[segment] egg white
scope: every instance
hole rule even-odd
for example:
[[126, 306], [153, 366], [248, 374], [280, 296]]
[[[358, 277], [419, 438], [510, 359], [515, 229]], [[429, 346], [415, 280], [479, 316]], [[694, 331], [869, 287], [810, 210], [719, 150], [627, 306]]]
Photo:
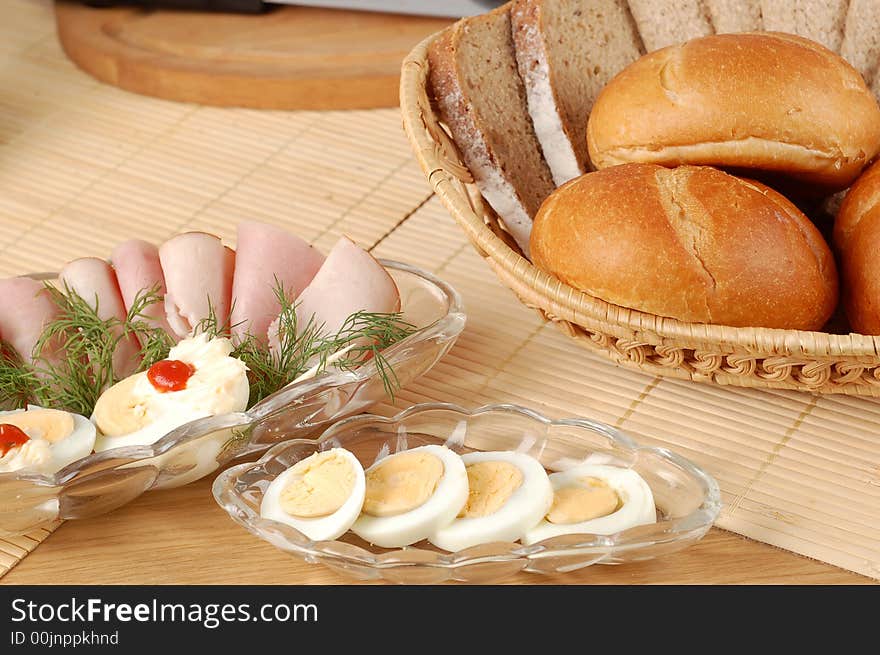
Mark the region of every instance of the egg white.
[[635, 526], [656, 523], [656, 509], [651, 489], [642, 477], [632, 469], [606, 465], [582, 464], [562, 472], [550, 474], [549, 478], [554, 491], [571, 486], [583, 486], [577, 481], [586, 477], [596, 478], [603, 481], [616, 492], [622, 505], [611, 514], [582, 522], [569, 524], [555, 524], [543, 519], [523, 536], [522, 543], [529, 545], [553, 537], [565, 534], [589, 534], [610, 535]]
[[57, 471], [74, 462], [87, 456], [92, 453], [96, 439], [96, 432], [95, 427], [86, 417], [73, 413], [74, 425], [74, 431], [67, 437], [51, 445], [53, 460], [53, 472]]
[[[21, 462], [25, 465], [15, 470], [22, 470], [29, 469], [37, 472], [49, 474], [57, 472], [68, 465], [91, 454], [95, 444], [96, 438], [95, 426], [86, 418], [77, 414], [69, 413], [74, 423], [73, 432], [53, 444], [49, 442], [30, 435], [33, 441], [45, 441], [48, 445], [49, 459], [37, 466], [28, 466], [26, 462]], [[16, 410], [0, 412], [0, 423], [4, 422], [4, 417], [26, 411], [21, 409]], [[29, 405], [27, 411], [38, 411], [46, 409], [38, 406]], [[10, 460], [15, 456], [14, 449], [6, 455]]]
[[407, 546], [427, 538], [440, 528], [449, 524], [453, 521], [467, 501], [468, 495], [468, 483], [466, 469], [461, 457], [453, 451], [443, 446], [431, 445], [414, 448], [393, 454], [373, 464], [367, 472], [399, 454], [423, 451], [439, 458], [444, 466], [444, 471], [432, 495], [421, 505], [409, 511], [392, 516], [378, 517], [362, 513], [351, 528], [354, 533], [370, 543], [381, 547], [392, 548]]
[[462, 460], [466, 467], [481, 462], [502, 461], [517, 467], [523, 476], [521, 484], [498, 510], [491, 514], [480, 517], [458, 517], [449, 525], [439, 528], [429, 539], [435, 546], [448, 551], [456, 551], [482, 544], [501, 541], [506, 542], [518, 540], [530, 529], [539, 523], [549, 510], [553, 500], [553, 488], [544, 467], [535, 459], [523, 453], [504, 451], [494, 452], [474, 452], [463, 455]]
[[335, 448], [326, 452], [337, 452], [343, 455], [352, 466], [355, 472], [355, 483], [351, 493], [341, 507], [327, 516], [312, 518], [303, 518], [290, 515], [281, 506], [281, 494], [295, 473], [293, 466], [275, 478], [270, 484], [264, 494], [260, 509], [261, 517], [286, 524], [298, 530], [314, 541], [334, 540], [349, 530], [360, 514], [364, 502], [365, 492], [365, 473], [362, 465], [352, 453], [342, 448]]

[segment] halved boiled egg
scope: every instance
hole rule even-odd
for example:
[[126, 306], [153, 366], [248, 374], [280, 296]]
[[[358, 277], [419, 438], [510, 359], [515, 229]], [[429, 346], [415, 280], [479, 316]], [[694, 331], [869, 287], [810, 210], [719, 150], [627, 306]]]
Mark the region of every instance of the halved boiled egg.
[[464, 463], [459, 455], [444, 446], [429, 445], [398, 452], [380, 460], [366, 470], [366, 490], [362, 513], [352, 527], [353, 532], [372, 544], [388, 548], [401, 547], [415, 543], [435, 534], [438, 529], [451, 523], [468, 501], [468, 478]]
[[468, 501], [453, 522], [438, 529], [428, 540], [443, 550], [454, 551], [496, 541], [515, 541], [540, 522], [550, 509], [553, 499], [553, 488], [544, 467], [530, 455], [514, 452], [476, 452], [463, 455], [462, 460], [466, 468], [469, 487]]
[[233, 348], [231, 341], [225, 338], [209, 339], [204, 333], [180, 342], [171, 350], [167, 359], [159, 362], [147, 371], [126, 378], [104, 392], [97, 401], [92, 418], [100, 433], [96, 443], [96, 452], [123, 446], [152, 444], [176, 428], [197, 419], [246, 409], [249, 397], [249, 387], [246, 365], [240, 360], [230, 356]]
[[361, 511], [365, 495], [365, 476], [363, 467], [352, 453], [342, 448], [334, 448], [326, 451], [317, 452], [297, 463], [272, 481], [264, 494], [260, 511], [262, 517], [290, 525], [315, 541], [336, 539], [350, 529]]
[[594, 534], [609, 535], [636, 526], [656, 522], [656, 509], [651, 489], [642, 477], [633, 469], [604, 465], [582, 464], [565, 471], [548, 475], [554, 491], [553, 503], [544, 519], [524, 535], [522, 542], [528, 545], [562, 534]]
[[96, 437], [95, 426], [85, 417], [60, 410], [46, 409], [36, 406], [29, 406], [26, 410], [0, 412], [0, 472], [27, 471], [42, 473], [54, 473], [71, 463], [92, 453]]

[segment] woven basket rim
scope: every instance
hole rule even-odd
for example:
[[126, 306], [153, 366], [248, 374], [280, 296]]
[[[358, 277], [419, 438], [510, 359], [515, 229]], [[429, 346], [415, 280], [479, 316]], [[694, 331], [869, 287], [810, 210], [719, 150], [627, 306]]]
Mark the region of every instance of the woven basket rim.
[[[476, 214], [456, 184], [468, 182], [467, 169], [443, 156], [438, 144], [429, 134], [421, 107], [422, 97], [427, 95], [428, 47], [443, 31], [430, 35], [414, 47], [401, 63], [400, 104], [404, 129], [430, 185], [479, 252], [517, 293], [522, 298], [527, 297], [537, 307], [580, 325], [599, 325], [632, 334], [649, 332], [665, 343], [690, 347], [694, 344], [721, 343], [737, 351], [761, 353], [794, 354], [802, 356], [833, 357], [874, 360], [880, 355], [880, 336], [755, 327], [735, 327], [716, 324], [691, 323], [615, 305], [574, 288], [540, 270], [513, 248]], [[439, 118], [432, 115], [431, 119], [439, 123]]]

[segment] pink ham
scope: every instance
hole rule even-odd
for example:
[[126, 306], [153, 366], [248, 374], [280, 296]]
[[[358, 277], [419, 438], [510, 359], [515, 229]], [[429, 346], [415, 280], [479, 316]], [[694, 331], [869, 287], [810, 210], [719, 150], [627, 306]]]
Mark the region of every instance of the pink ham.
[[[12, 347], [25, 362], [31, 363], [34, 349], [47, 324], [58, 315], [58, 308], [52, 300], [43, 283], [29, 278], [13, 278], [9, 279], [0, 279], [0, 332], [5, 343]], [[44, 356], [50, 355], [44, 351]]]
[[[145, 291], [156, 290], [161, 297], [165, 296], [166, 288], [159, 257], [159, 250], [155, 245], [141, 240], [134, 239], [119, 244], [114, 250], [111, 257], [124, 303], [126, 312], [130, 311], [137, 297]], [[157, 302], [146, 307], [141, 315], [148, 324], [162, 329], [171, 334], [171, 329], [167, 321], [163, 303]]]
[[265, 342], [270, 324], [280, 314], [280, 304], [276, 295], [276, 281], [281, 284], [289, 299], [294, 299], [303, 291], [318, 271], [324, 260], [323, 255], [305, 241], [276, 226], [255, 222], [241, 222], [238, 227], [238, 243], [236, 253], [236, 263], [232, 289], [233, 304], [231, 318], [233, 336], [240, 339], [248, 333]]
[[[342, 237], [334, 246], [315, 277], [298, 298], [296, 307], [298, 329], [303, 330], [312, 318], [318, 324], [323, 324], [323, 334], [333, 335], [339, 331], [348, 317], [356, 312], [386, 313], [398, 311], [400, 307], [400, 296], [395, 282], [377, 260], [346, 237]], [[269, 339], [273, 348], [279, 348], [278, 325], [277, 321], [270, 326]]]
[[[93, 308], [101, 320], [117, 319], [124, 322], [126, 315], [126, 309], [114, 269], [106, 261], [96, 258], [80, 258], [72, 261], [65, 265], [60, 274], [60, 280]], [[118, 380], [130, 375], [136, 370], [140, 362], [140, 347], [134, 336], [129, 336], [119, 342], [113, 355], [113, 372]]]
[[209, 316], [209, 309], [213, 309], [221, 324], [225, 325], [229, 318], [232, 290], [232, 282], [235, 265], [235, 252], [223, 246], [219, 237], [204, 233], [192, 232], [176, 236], [165, 242], [159, 249], [159, 255], [166, 286], [165, 308], [168, 322], [173, 334], [180, 338], [186, 338], [201, 321]]

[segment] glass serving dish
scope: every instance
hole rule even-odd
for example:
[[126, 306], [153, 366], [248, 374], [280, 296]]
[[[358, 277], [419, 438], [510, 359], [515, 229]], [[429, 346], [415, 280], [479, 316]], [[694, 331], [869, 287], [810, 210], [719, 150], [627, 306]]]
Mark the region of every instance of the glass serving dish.
[[[257, 461], [229, 468], [216, 478], [212, 489], [216, 500], [234, 520], [256, 536], [293, 555], [325, 565], [345, 575], [366, 580], [382, 579], [403, 584], [436, 583], [453, 580], [475, 583], [489, 583], [521, 571], [549, 574], [565, 573], [598, 563], [615, 564], [649, 559], [684, 548], [700, 539], [713, 523], [721, 507], [719, 487], [713, 478], [689, 461], [666, 449], [640, 446], [611, 426], [585, 419], [552, 420], [532, 410], [516, 405], [489, 405], [470, 411], [454, 405], [437, 403], [414, 406], [391, 418], [363, 415], [342, 420], [329, 427], [317, 440], [294, 440], [276, 445]], [[592, 534], [562, 535], [526, 547], [518, 543], [491, 543], [452, 553], [444, 552], [425, 541], [403, 549], [376, 548], [349, 532], [336, 541], [315, 542], [288, 525], [259, 517], [263, 495], [272, 480], [297, 462], [318, 451], [341, 446], [353, 452], [365, 468], [382, 456], [427, 444], [444, 444], [457, 452], [505, 450], [522, 451], [538, 459], [549, 470], [560, 470], [582, 462], [615, 465], [635, 469], [652, 488], [659, 521], [605, 536]]]
[[[387, 396], [382, 377], [372, 361], [352, 372], [334, 370], [294, 382], [244, 412], [201, 419], [179, 427], [151, 445], [116, 448], [92, 455], [72, 463], [53, 475], [15, 473], [0, 473], [0, 535], [18, 535], [57, 519], [86, 518], [111, 511], [127, 503], [149, 489], [168, 488], [183, 485], [208, 475], [234, 458], [259, 452], [290, 437], [313, 438], [334, 421], [360, 412]], [[382, 351], [386, 362], [392, 367], [401, 389], [427, 371], [451, 348], [464, 327], [466, 320], [460, 296], [452, 287], [426, 271], [399, 262], [380, 260], [395, 280], [400, 291], [402, 317], [419, 328], [414, 334]], [[51, 274], [33, 277], [52, 279]]]

